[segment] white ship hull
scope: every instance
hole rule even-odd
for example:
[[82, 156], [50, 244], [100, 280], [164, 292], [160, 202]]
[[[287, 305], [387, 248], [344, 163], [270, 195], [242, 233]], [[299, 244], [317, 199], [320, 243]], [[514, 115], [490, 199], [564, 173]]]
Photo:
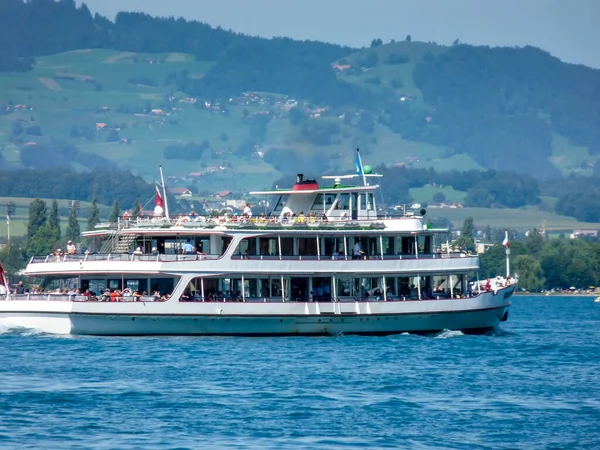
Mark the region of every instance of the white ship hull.
[[248, 336], [282, 335], [326, 335], [349, 334], [379, 335], [403, 333], [429, 333], [444, 330], [459, 330], [469, 333], [480, 333], [496, 327], [505, 318], [514, 286], [493, 293], [489, 292], [470, 298], [460, 299], [363, 302], [266, 303], [208, 302], [204, 303], [171, 301], [163, 302], [90, 302], [10, 300], [0, 302], [0, 321], [10, 327], [23, 327], [54, 334], [102, 335], [223, 335]]

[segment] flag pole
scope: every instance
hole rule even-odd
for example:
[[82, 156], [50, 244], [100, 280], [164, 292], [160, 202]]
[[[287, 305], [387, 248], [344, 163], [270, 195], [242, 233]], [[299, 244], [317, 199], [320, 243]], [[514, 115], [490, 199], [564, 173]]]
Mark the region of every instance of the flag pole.
[[169, 215], [168, 204], [167, 196], [162, 167], [162, 165], [159, 166], [159, 167], [163, 192], [164, 203], [165, 209], [164, 207], [165, 214], [166, 219], [170, 219]]
[[503, 244], [506, 248], [506, 278], [508, 278], [510, 273], [510, 262], [509, 257], [510, 253], [510, 249], [508, 237], [508, 233], [509, 232], [505, 231], [505, 238], [503, 242]]

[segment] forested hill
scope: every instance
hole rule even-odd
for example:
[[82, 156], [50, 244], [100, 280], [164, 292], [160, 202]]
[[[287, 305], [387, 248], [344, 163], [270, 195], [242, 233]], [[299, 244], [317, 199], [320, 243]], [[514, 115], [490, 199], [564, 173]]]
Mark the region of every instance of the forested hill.
[[[600, 152], [600, 71], [563, 62], [536, 48], [492, 48], [463, 45], [456, 41], [452, 47], [412, 41], [409, 35], [402, 42], [384, 43], [375, 38], [369, 48], [359, 50], [331, 44], [282, 38], [262, 39], [183, 19], [151, 17], [145, 14], [120, 12], [113, 22], [70, 0], [0, 0], [0, 72], [33, 72], [44, 67], [36, 62], [45, 56], [75, 50], [97, 49], [123, 52], [113, 59], [107, 57], [97, 75], [89, 64], [86, 75], [49, 72], [35, 77], [53, 91], [62, 90], [64, 104], [68, 101], [68, 91], [56, 83], [57, 79], [93, 81], [97, 92], [78, 93], [78, 116], [84, 118], [82, 111], [99, 111], [101, 101], [109, 106], [114, 120], [148, 112], [158, 107], [173, 111], [174, 92], [193, 97], [197, 105], [219, 105], [219, 112], [247, 128], [245, 139], [237, 141], [221, 130], [223, 150], [202, 145], [202, 151], [211, 150], [213, 155], [233, 154], [247, 166], [266, 164], [279, 174], [319, 161], [322, 172], [342, 166], [341, 151], [359, 145], [374, 164], [418, 164], [422, 167], [513, 171], [550, 179], [573, 171], [590, 175]], [[135, 77], [110, 69], [130, 56], [141, 54], [146, 62], [150, 54], [192, 55], [194, 63], [206, 62], [206, 70], [200, 74], [191, 72], [184, 63], [157, 80], [141, 64]], [[148, 90], [137, 98], [161, 100], [147, 105], [109, 103], [108, 99], [118, 97], [103, 90], [121, 75], [122, 82]], [[12, 131], [1, 130], [14, 146], [28, 143], [21, 132], [38, 136], [47, 129], [59, 130], [49, 117], [46, 123], [31, 124], [38, 116], [12, 120]], [[41, 110], [43, 101], [35, 105], [34, 87], [22, 83], [0, 100], [0, 107], [7, 115], [27, 90], [32, 107]], [[87, 143], [99, 138], [84, 128], [104, 120], [100, 116], [87, 118], [85, 123], [73, 123], [67, 145], [79, 145], [82, 135]], [[233, 109], [243, 103], [230, 103], [246, 93], [269, 93], [256, 100], [266, 110]], [[191, 128], [168, 140], [185, 143], [200, 142], [213, 136], [197, 135]], [[177, 148], [169, 150], [171, 158], [191, 161], [190, 155]], [[285, 99], [293, 99], [298, 108], [284, 108]], [[26, 163], [32, 159], [20, 158], [21, 167], [36, 167]], [[65, 104], [60, 109], [64, 121], [67, 114]], [[63, 139], [67, 128], [56, 133]], [[44, 133], [44, 139], [57, 137]], [[112, 141], [121, 142], [115, 133]]]

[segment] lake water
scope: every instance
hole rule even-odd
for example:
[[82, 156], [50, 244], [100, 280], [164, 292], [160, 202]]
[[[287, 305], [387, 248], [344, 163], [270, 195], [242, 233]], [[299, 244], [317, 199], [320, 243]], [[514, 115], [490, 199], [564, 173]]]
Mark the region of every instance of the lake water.
[[272, 338], [211, 338], [191, 337], [129, 338], [61, 337], [7, 329], [0, 330], [0, 448], [96, 448], [100, 449], [157, 448], [315, 449], [319, 448], [516, 449], [539, 449], [600, 448], [600, 304], [590, 297], [515, 297], [509, 319], [495, 335], [467, 336], [455, 331], [427, 337], [408, 335], [386, 337]]

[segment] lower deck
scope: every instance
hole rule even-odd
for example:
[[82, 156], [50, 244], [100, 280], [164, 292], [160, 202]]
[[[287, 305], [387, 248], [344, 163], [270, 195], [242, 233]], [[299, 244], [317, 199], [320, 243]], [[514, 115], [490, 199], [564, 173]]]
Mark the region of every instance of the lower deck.
[[[263, 302], [267, 303], [288, 302], [352, 302], [395, 301], [464, 298], [474, 297], [486, 289], [479, 283], [469, 283], [466, 274], [412, 275], [400, 274], [373, 275], [341, 274], [322, 274], [274, 275], [262, 274], [198, 275], [190, 274], [178, 276], [149, 276], [121, 274], [117, 279], [114, 275], [96, 275], [47, 277], [37, 286], [15, 298], [37, 300], [110, 301], [122, 302], [135, 301], [149, 302], [175, 299], [182, 302]], [[489, 290], [496, 290], [510, 284], [511, 280], [496, 279], [488, 286]]]
[[181, 302], [174, 299], [162, 302], [126, 302], [122, 303], [32, 300], [14, 299], [0, 302], [0, 320], [7, 325], [38, 329], [45, 332], [63, 334], [118, 335], [242, 335], [248, 336], [279, 335], [383, 334], [392, 334], [405, 332], [424, 333], [447, 329], [475, 332], [496, 327], [506, 316], [514, 286], [491, 292], [486, 292], [471, 298], [412, 301], [342, 302], [299, 302], [275, 303], [205, 302], [199, 303]]

